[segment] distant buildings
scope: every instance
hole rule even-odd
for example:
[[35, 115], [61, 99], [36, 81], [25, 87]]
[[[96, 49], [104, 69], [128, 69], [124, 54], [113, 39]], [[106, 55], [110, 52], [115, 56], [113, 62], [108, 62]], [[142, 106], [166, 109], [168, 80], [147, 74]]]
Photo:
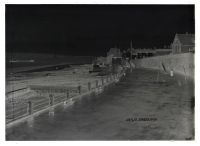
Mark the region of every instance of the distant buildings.
[[194, 52], [195, 48], [195, 36], [194, 34], [190, 34], [186, 33], [187, 34], [176, 34], [173, 42], [171, 45], [172, 49], [172, 53], [175, 54], [179, 53]]
[[166, 46], [159, 48], [133, 48], [132, 45], [132, 40], [131, 43], [131, 47], [125, 50], [121, 51], [120, 50], [119, 48], [111, 48], [107, 53], [107, 57], [100, 57], [96, 59], [96, 64], [101, 65], [99, 66], [109, 65], [113, 66], [115, 64], [120, 64], [122, 58], [128, 60], [134, 59], [138, 59], [155, 56], [159, 56], [173, 54], [190, 52], [194, 52], [195, 46], [195, 38], [194, 34], [190, 34], [186, 33], [187, 34], [176, 34], [174, 39], [170, 46]]
[[126, 55], [124, 55], [122, 56], [130, 57], [131, 54], [132, 54], [132, 59], [139, 59], [149, 57], [156, 56], [167, 55], [171, 53], [171, 48], [167, 48], [168, 47], [164, 48], [154, 49], [156, 48], [152, 49], [154, 48], [142, 48], [132, 49], [132, 53], [130, 53], [129, 52], [127, 56], [127, 54], [127, 52], [125, 52]]
[[150, 48], [146, 48], [140, 49], [141, 48], [137, 49], [133, 49], [132, 52], [132, 59], [134, 59], [139, 58], [137, 59], [148, 57], [154, 56], [154, 55], [156, 52], [156, 50]]
[[172, 52], [172, 49], [170, 48], [163, 48], [165, 49], [161, 48], [163, 49], [156, 49], [156, 53], [153, 55], [157, 56], [168, 55]]

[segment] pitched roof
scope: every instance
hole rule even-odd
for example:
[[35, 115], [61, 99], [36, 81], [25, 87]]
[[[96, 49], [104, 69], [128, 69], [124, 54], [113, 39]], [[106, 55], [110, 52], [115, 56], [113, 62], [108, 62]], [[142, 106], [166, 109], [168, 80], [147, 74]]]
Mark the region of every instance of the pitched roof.
[[116, 48], [109, 48], [111, 49], [107, 52], [107, 56], [112, 55], [114, 56], [112, 57], [121, 57], [121, 54], [120, 49]]
[[194, 42], [195, 38], [195, 35], [193, 34], [176, 34], [178, 39], [179, 39], [181, 44], [184, 45], [194, 45], [195, 41]]

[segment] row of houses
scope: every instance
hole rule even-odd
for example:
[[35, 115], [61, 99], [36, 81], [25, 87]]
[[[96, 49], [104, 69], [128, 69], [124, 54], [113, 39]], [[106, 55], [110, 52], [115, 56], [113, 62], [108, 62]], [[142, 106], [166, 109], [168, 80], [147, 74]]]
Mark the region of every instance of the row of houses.
[[126, 50], [122, 51], [121, 52], [119, 48], [112, 48], [107, 52], [107, 56], [105, 57], [98, 57], [95, 64], [98, 64], [103, 66], [106, 64], [112, 64], [113, 60], [116, 60], [117, 58], [121, 58], [138, 59], [146, 57], [157, 56], [172, 54], [185, 53], [190, 52], [194, 52], [195, 50], [195, 35], [193, 34], [186, 33], [184, 34], [176, 34], [170, 46], [168, 47], [154, 49], [150, 48], [146, 48], [142, 49], [140, 48], [136, 49], [132, 48], [125, 51]]
[[134, 59], [146, 57], [157, 56], [172, 54], [184, 53], [191, 52], [193, 52], [194, 54], [195, 48], [195, 35], [193, 34], [186, 33], [184, 34], [176, 34], [172, 42], [168, 47], [166, 46], [163, 48], [151, 49], [153, 48], [148, 48], [140, 49], [142, 48], [136, 49], [132, 48], [130, 49], [129, 47], [128, 51], [125, 52], [127, 53], [122, 53], [126, 56], [131, 56], [133, 60]]
[[131, 55], [132, 55], [132, 59], [139, 59], [145, 57], [157, 56], [166, 55], [171, 53], [171, 49], [170, 48], [162, 49], [154, 49], [148, 48], [150, 49], [133, 49]]
[[146, 49], [132, 49], [132, 50], [131, 54], [133, 55], [132, 58], [136, 58], [137, 55], [140, 59], [140, 56], [148, 57], [153, 56], [157, 56], [171, 54], [185, 53], [190, 52], [194, 52], [195, 50], [195, 35], [193, 34], [186, 33], [184, 34], [176, 34], [172, 42], [169, 47], [160, 48], [156, 49], [150, 49], [152, 48]]

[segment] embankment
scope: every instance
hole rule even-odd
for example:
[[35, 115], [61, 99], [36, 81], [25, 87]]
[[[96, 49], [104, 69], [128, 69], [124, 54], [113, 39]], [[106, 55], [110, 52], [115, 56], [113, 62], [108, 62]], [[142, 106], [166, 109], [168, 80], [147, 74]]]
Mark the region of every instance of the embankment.
[[194, 68], [195, 70], [194, 61], [194, 54], [192, 53], [184, 53], [182, 54], [172, 54], [163, 56], [159, 56], [147, 58], [135, 60], [133, 61], [137, 68], [146, 68], [155, 69], [164, 70], [168, 72], [170, 72], [172, 69], [174, 72], [175, 73], [186, 76], [192, 79], [194, 79]]
[[11, 99], [10, 101], [10, 99], [6, 101], [6, 126], [7, 128], [20, 122], [28, 120], [30, 118], [48, 110], [53, 113], [54, 107], [64, 104], [64, 105], [72, 101], [75, 101], [85, 96], [88, 96], [92, 94], [99, 94], [104, 91], [102, 90], [108, 86], [118, 82], [125, 76], [125, 70], [122, 72], [105, 76], [100, 79], [96, 79], [95, 81], [91, 81], [87, 83], [87, 88], [85, 91], [84, 86], [85, 85], [80, 85], [76, 87], [53, 86], [29, 85], [29, 90], [33, 91], [37, 94], [27, 99], [17, 100]]

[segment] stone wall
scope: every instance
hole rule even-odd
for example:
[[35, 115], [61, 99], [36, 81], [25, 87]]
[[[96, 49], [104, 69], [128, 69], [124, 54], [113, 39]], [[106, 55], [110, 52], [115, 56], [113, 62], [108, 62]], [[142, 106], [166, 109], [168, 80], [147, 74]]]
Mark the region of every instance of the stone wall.
[[163, 56], [159, 56], [147, 58], [135, 60], [133, 62], [135, 63], [136, 67], [141, 68], [139, 67], [146, 68], [155, 69], [164, 70], [168, 72], [170, 72], [170, 70], [173, 70], [174, 72], [188, 77], [194, 79], [194, 67], [195, 69], [194, 60], [194, 54], [192, 53], [185, 53], [181, 54], [172, 54]]

